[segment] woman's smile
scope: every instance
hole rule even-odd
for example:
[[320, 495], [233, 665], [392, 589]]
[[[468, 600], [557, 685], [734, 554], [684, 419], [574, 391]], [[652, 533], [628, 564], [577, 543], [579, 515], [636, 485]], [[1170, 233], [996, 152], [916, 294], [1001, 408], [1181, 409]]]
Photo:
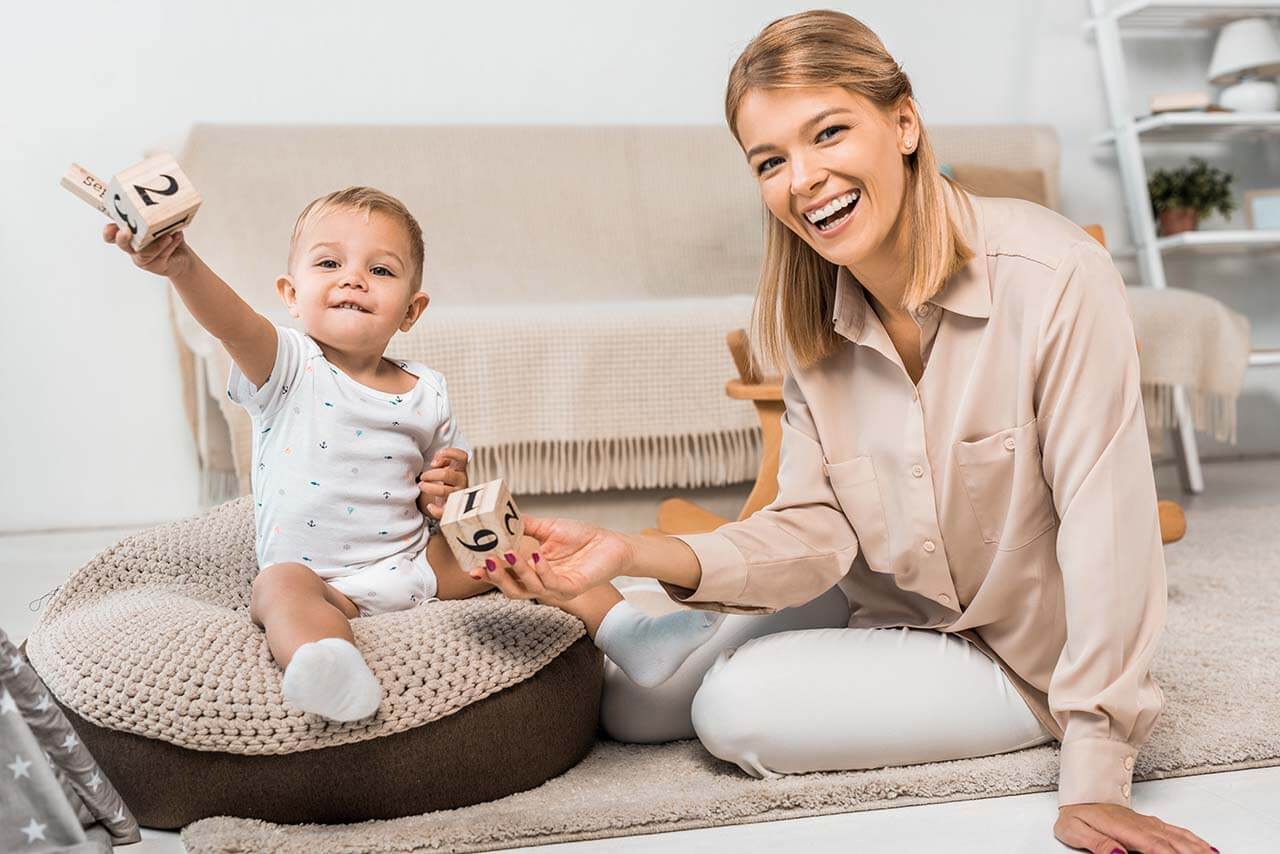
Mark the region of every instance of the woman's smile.
[[861, 190], [856, 188], [804, 212], [804, 218], [810, 231], [824, 239], [829, 239], [844, 231], [845, 227], [854, 217], [862, 195]]

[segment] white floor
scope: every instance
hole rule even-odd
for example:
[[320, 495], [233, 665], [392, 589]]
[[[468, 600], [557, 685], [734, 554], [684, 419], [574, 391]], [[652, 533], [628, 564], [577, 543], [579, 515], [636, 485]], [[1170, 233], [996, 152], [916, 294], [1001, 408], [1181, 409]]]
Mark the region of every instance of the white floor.
[[[1057, 812], [1054, 792], [1021, 796], [891, 809], [849, 814], [517, 849], [522, 852], [593, 854], [622, 851], [702, 852], [771, 852], [804, 849], [807, 854], [854, 851], [953, 852], [959, 854], [999, 852], [1058, 852], [1071, 850], [1053, 840], [1051, 829]], [[1134, 784], [1134, 809], [1191, 829], [1226, 854], [1280, 851], [1280, 766]], [[0, 535], [0, 625], [16, 643], [28, 635], [37, 615], [29, 605], [62, 582], [71, 571], [131, 529], [97, 529]], [[1186, 509], [1189, 526], [1194, 526], [1196, 513], [1208, 507], [1237, 506], [1280, 501], [1280, 460], [1207, 463], [1205, 467], [1206, 493], [1189, 499], [1178, 494], [1175, 471], [1169, 466], [1157, 466], [1157, 483], [1162, 498], [1177, 498]], [[176, 833], [145, 831], [143, 843], [126, 850], [143, 854], [174, 854], [185, 851]], [[735, 499], [723, 497], [716, 511], [727, 512]]]

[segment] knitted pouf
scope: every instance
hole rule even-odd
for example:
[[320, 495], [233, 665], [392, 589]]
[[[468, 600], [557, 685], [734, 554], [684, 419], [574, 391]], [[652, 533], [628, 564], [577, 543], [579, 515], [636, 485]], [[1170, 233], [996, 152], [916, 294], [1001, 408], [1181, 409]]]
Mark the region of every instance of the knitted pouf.
[[554, 608], [513, 601], [494, 593], [459, 601], [431, 602], [412, 610], [353, 620], [354, 637], [386, 694], [376, 716], [356, 723], [333, 723], [287, 706], [281, 698], [281, 672], [269, 653], [264, 634], [248, 617], [251, 583], [256, 572], [251, 499], [241, 497], [205, 514], [125, 538], [80, 569], [55, 596], [26, 644], [26, 654], [141, 824], [171, 829], [214, 814], [256, 818], [277, 822], [346, 822], [397, 817], [491, 800], [539, 785], [577, 763], [594, 744], [602, 680], [601, 658], [578, 620]]

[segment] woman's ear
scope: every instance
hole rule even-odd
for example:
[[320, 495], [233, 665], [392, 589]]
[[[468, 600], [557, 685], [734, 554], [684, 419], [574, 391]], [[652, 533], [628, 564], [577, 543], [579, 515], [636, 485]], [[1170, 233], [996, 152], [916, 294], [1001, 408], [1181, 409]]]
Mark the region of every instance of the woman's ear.
[[919, 118], [914, 99], [909, 97], [904, 97], [894, 109], [894, 118], [898, 136], [900, 152], [905, 156], [913, 153], [918, 146], [920, 133]]
[[426, 309], [429, 304], [430, 298], [425, 292], [419, 291], [412, 296], [409, 304], [406, 309], [405, 315], [399, 327], [400, 331], [407, 332], [411, 329], [418, 319]]
[[286, 274], [279, 277], [276, 281], [276, 286], [278, 294], [289, 312], [295, 318], [300, 317], [297, 307], [297, 294], [291, 276]]

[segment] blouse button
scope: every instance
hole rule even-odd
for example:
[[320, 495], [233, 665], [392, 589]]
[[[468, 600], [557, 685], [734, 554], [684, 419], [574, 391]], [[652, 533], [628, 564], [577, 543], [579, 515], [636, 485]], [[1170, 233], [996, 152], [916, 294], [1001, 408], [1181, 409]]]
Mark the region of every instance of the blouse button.
[[926, 540], [923, 544], [923, 549], [928, 553], [934, 553], [936, 546], [932, 540]]
[[1124, 766], [1126, 770], [1132, 770], [1134, 766], [1134, 761], [1133, 757], [1126, 757], [1124, 761]]
[[925, 304], [917, 308], [916, 312], [919, 317], [927, 317], [931, 310], [931, 305]]
[[1004, 447], [1009, 450], [1014, 450], [1016, 446], [1015, 438], [1011, 437], [1007, 437], [1004, 442]]
[[924, 471], [922, 466], [918, 464], [912, 466], [911, 470], [914, 477], [918, 478], [922, 477]]
[[949, 595], [945, 594], [940, 594], [938, 597], [939, 601], [944, 604], [949, 604], [951, 600], [950, 599]]
[[1129, 783], [1125, 783], [1121, 788], [1122, 793], [1125, 798], [1130, 797], [1131, 788]]

